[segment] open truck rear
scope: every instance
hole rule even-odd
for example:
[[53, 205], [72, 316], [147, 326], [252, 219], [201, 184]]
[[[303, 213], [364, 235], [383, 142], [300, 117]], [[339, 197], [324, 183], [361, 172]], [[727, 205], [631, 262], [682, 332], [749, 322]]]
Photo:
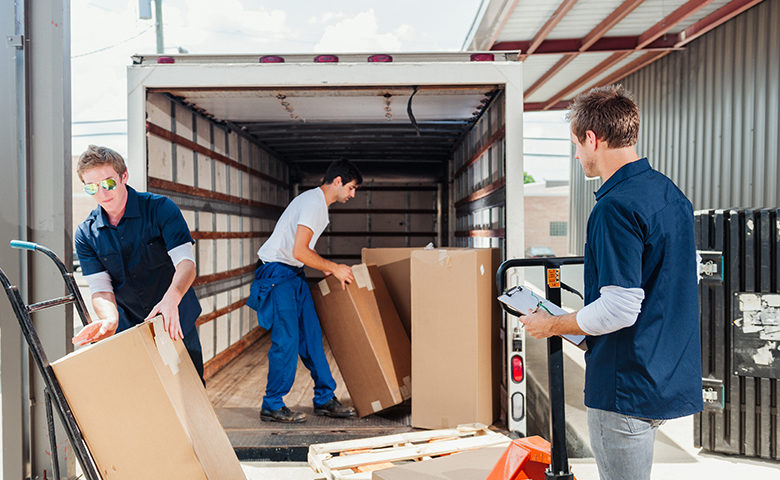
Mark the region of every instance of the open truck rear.
[[[279, 215], [295, 194], [317, 185], [329, 162], [344, 157], [357, 163], [365, 179], [354, 201], [331, 208], [331, 222], [315, 248], [324, 257], [340, 263], [359, 264], [363, 247], [437, 247], [499, 247], [502, 259], [523, 257], [522, 65], [514, 52], [376, 55], [223, 55], [135, 56], [128, 70], [128, 161], [133, 187], [166, 195], [180, 206], [195, 238], [198, 276], [194, 284], [204, 312], [198, 321], [211, 399], [236, 449], [243, 458], [301, 458], [294, 445], [408, 429], [408, 410], [358, 423], [331, 424], [310, 418], [308, 423], [296, 428], [273, 425], [262, 431], [247, 428], [260, 423], [254, 414], [262, 393], [258, 384], [265, 380], [263, 343], [269, 335], [257, 326], [254, 312], [245, 306], [259, 245], [269, 236]], [[524, 366], [522, 339], [514, 317], [502, 324], [502, 420], [509, 430], [526, 434], [524, 374], [510, 371]], [[291, 396], [307, 397], [306, 375], [299, 374]], [[308, 279], [319, 280], [322, 272], [307, 270]]]

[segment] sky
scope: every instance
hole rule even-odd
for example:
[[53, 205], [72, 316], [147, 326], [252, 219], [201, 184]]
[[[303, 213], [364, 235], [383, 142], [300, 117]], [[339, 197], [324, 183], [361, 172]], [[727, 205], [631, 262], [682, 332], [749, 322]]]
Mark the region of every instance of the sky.
[[[260, 54], [313, 53], [459, 51], [480, 7], [480, 0], [333, 0], [329, 1], [301, 0], [267, 1], [259, 0], [162, 0], [165, 53], [177, 53], [181, 47], [191, 53], [256, 53]], [[126, 67], [134, 53], [155, 53], [156, 43], [154, 20], [140, 20], [138, 0], [71, 0], [71, 77], [72, 89], [73, 153], [77, 155], [90, 143], [101, 143], [126, 154]]]
[[[221, 53], [283, 54], [290, 53], [408, 52], [457, 51], [461, 49], [482, 4], [482, 0], [335, 0], [327, 1], [305, 0], [162, 0], [165, 53], [178, 53], [180, 48], [194, 54]], [[139, 0], [71, 0], [71, 66], [73, 138], [72, 153], [78, 156], [91, 142], [107, 146], [127, 155], [126, 122], [126, 68], [133, 54], [155, 53], [156, 47], [154, 20], [139, 20]], [[526, 139], [526, 169], [538, 180], [568, 178], [568, 170], [562, 168], [550, 155], [565, 159], [570, 153], [567, 124], [560, 111], [525, 115]], [[562, 141], [538, 140], [551, 136], [564, 136]]]

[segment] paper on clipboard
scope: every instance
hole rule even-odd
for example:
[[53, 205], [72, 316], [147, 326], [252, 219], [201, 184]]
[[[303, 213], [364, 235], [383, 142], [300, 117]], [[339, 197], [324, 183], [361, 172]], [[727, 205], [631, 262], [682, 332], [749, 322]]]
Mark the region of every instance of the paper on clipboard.
[[[535, 294], [529, 288], [522, 286], [517, 286], [509, 290], [497, 299], [518, 315], [526, 315], [527, 310], [534, 310], [540, 305], [544, 307], [551, 315], [562, 315], [568, 312], [541, 296]], [[586, 350], [585, 335], [561, 335], [561, 337], [583, 350]]]

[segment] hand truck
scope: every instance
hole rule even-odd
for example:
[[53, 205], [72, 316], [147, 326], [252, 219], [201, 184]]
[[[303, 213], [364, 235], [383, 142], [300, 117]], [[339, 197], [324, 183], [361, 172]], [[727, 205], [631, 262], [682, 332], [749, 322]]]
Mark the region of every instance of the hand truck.
[[[558, 336], [552, 336], [547, 339], [548, 355], [548, 381], [550, 413], [551, 462], [545, 474], [546, 480], [570, 480], [574, 478], [570, 470], [566, 441], [565, 409], [562, 338]], [[564, 283], [560, 281], [560, 266], [565, 265], [584, 264], [584, 257], [547, 257], [545, 258], [534, 258], [512, 259], [503, 262], [496, 271], [496, 283], [499, 294], [503, 294], [506, 289], [506, 274], [509, 269], [519, 267], [544, 266], [546, 279], [545, 292], [546, 298], [556, 305], [561, 306], [561, 288], [583, 297], [580, 293]], [[515, 315], [517, 314], [502, 304], [501, 305], [508, 314]]]
[[52, 457], [52, 467], [55, 479], [60, 479], [56, 440], [52, 410], [52, 403], [56, 406], [61, 422], [64, 426], [70, 443], [82, 468], [86, 480], [100, 480], [97, 467], [74, 416], [50, 365], [29, 314], [51, 307], [73, 303], [84, 326], [90, 323], [90, 317], [73, 276], [53, 251], [36, 243], [14, 240], [10, 242], [10, 247], [41, 252], [49, 257], [56, 265], [65, 282], [69, 295], [28, 305], [24, 303], [17, 287], [12, 284], [0, 267], [0, 280], [7, 294], [28, 346], [45, 384], [45, 404], [49, 439]]

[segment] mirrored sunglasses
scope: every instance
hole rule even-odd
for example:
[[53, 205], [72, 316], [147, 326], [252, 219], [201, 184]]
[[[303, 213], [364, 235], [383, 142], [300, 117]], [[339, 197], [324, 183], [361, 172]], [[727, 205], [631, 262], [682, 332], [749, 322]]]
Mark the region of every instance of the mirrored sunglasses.
[[87, 194], [91, 195], [95, 195], [98, 191], [99, 187], [102, 187], [105, 191], [110, 191], [116, 188], [117, 184], [117, 181], [111, 178], [109, 178], [97, 183], [90, 183], [84, 185], [84, 190]]

